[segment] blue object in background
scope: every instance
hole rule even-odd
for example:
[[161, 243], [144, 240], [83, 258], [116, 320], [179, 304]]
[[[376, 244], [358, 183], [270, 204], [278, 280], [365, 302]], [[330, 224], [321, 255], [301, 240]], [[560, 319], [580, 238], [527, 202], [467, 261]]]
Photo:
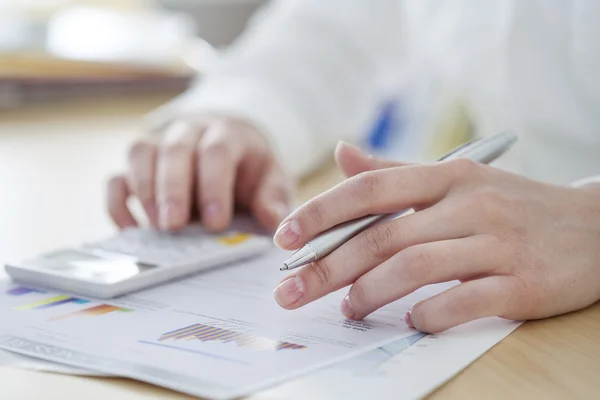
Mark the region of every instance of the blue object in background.
[[403, 136], [404, 128], [403, 119], [401, 113], [400, 101], [395, 100], [388, 100], [383, 104], [379, 113], [375, 120], [372, 128], [367, 137], [365, 145], [368, 152], [392, 158], [397, 158], [397, 151]]

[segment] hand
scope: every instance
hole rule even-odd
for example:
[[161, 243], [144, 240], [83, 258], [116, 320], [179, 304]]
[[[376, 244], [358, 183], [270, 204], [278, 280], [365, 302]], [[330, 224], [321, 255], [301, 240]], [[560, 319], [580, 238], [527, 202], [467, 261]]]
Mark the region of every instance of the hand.
[[127, 197], [134, 196], [139, 199], [152, 226], [167, 230], [176, 230], [185, 226], [191, 219], [193, 208], [197, 210], [205, 227], [213, 231], [222, 230], [230, 224], [236, 203], [249, 209], [266, 228], [274, 229], [288, 213], [291, 194], [291, 186], [264, 136], [248, 123], [230, 118], [205, 118], [195, 123], [178, 122], [171, 126], [158, 141], [147, 138], [137, 141], [129, 151], [129, 170], [126, 175], [114, 177], [108, 185], [108, 206], [111, 217], [120, 228], [138, 225], [127, 206]]
[[336, 157], [341, 168], [352, 177], [300, 207], [285, 219], [276, 234], [275, 241], [280, 247], [290, 250], [299, 248], [319, 233], [342, 222], [369, 214], [390, 213], [413, 207], [416, 212], [363, 231], [325, 258], [302, 268], [285, 279], [275, 290], [275, 298], [283, 308], [295, 309], [351, 284], [348, 295], [341, 304], [342, 313], [348, 318], [361, 319], [383, 306], [407, 295], [424, 285], [459, 280], [459, 284], [444, 292], [416, 304], [405, 317], [408, 324], [424, 332], [438, 332], [475, 319], [491, 316], [520, 320], [543, 318], [583, 308], [600, 299], [600, 194], [598, 187], [580, 188], [557, 187], [537, 182], [484, 165], [465, 160], [457, 160], [428, 165], [403, 165], [390, 168], [390, 163], [366, 158], [356, 149], [343, 145], [338, 147]]

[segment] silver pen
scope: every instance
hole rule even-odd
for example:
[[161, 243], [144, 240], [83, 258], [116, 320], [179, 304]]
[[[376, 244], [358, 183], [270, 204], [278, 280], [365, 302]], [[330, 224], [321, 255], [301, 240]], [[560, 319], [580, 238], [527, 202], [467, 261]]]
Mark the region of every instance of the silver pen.
[[[408, 209], [397, 213], [377, 215], [369, 215], [337, 225], [322, 233], [298, 250], [288, 259], [284, 263], [280, 270], [291, 270], [323, 258], [365, 229], [375, 224], [392, 220], [413, 210]], [[480, 139], [469, 142], [456, 148], [438, 160], [439, 161], [461, 158], [467, 158], [480, 163], [489, 164], [507, 151], [517, 140], [516, 134], [507, 131], [499, 133], [488, 138]]]

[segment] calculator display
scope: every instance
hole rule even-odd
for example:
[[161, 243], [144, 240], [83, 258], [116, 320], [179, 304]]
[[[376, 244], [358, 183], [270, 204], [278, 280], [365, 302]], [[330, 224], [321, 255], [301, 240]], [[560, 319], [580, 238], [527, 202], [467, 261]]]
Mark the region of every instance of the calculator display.
[[62, 250], [42, 256], [44, 259], [50, 261], [39, 266], [38, 268], [62, 276], [99, 283], [110, 284], [122, 281], [136, 276], [150, 269], [155, 268], [153, 265], [138, 263], [135, 258], [130, 257], [114, 258], [105, 258], [93, 254], [81, 252], [74, 250]]

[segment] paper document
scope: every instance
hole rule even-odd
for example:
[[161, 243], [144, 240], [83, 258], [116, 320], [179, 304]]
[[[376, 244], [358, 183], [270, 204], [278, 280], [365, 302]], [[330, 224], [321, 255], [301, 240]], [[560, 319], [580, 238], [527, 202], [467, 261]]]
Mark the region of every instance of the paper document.
[[415, 302], [444, 290], [448, 285], [426, 287], [378, 311], [363, 321], [348, 321], [339, 312], [339, 305], [348, 289], [341, 290], [296, 311], [283, 310], [273, 301], [272, 290], [284, 275], [277, 269], [287, 253], [274, 248], [266, 254], [243, 263], [228, 266], [163, 286], [106, 302], [22, 286], [11, 287], [1, 294], [0, 317], [4, 323], [0, 335], [0, 347], [20, 353], [66, 364], [146, 381], [194, 395], [210, 398], [232, 398], [246, 395], [403, 338], [413, 337], [417, 332], [407, 327], [402, 319], [405, 313]]
[[328, 400], [334, 398], [349, 400], [362, 400], [370, 398], [381, 400], [419, 399], [426, 396], [460, 372], [517, 328], [522, 323], [494, 317], [469, 322], [436, 335], [415, 334], [318, 371], [256, 394], [250, 400], [276, 399], [299, 400]]

